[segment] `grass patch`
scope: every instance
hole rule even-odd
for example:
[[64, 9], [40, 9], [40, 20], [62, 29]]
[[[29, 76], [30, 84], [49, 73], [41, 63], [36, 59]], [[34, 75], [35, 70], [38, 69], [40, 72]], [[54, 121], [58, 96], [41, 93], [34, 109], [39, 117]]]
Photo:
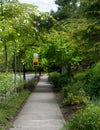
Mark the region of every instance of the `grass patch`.
[[22, 92], [11, 95], [11, 100], [5, 105], [3, 102], [0, 106], [0, 130], [6, 130], [7, 126], [7, 125], [9, 122], [14, 120], [14, 118], [18, 112], [19, 110], [19, 109], [27, 98], [29, 96], [30, 92], [29, 90], [23, 90]]

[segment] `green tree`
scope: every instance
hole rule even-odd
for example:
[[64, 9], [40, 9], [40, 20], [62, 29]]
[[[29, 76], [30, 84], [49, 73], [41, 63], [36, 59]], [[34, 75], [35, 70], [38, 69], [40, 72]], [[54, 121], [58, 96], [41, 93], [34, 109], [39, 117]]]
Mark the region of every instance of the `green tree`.
[[81, 15], [79, 15], [82, 19], [86, 18], [87, 19], [85, 27], [83, 31], [81, 31], [81, 38], [82, 40], [85, 39], [85, 44], [87, 44], [87, 48], [85, 49], [89, 50], [87, 52], [89, 56], [90, 54], [89, 60], [91, 60], [94, 64], [94, 62], [98, 62], [100, 58], [100, 53], [99, 55], [100, 47], [100, 36], [99, 38], [100, 30], [100, 7], [99, 9], [100, 4], [99, 0], [90, 0], [92, 1], [87, 0], [85, 1], [80, 2], [79, 12], [77, 12]]
[[[35, 11], [36, 13], [36, 7], [32, 5], [25, 4], [21, 4], [17, 2], [12, 1], [10, 2], [4, 2], [2, 5], [3, 13], [1, 18], [0, 16], [1, 21], [0, 22], [0, 36], [1, 34], [0, 40], [1, 44], [0, 49], [2, 52], [0, 55], [1, 59], [1, 63], [3, 67], [5, 62], [6, 62], [6, 70], [8, 70], [8, 67], [12, 69], [11, 65], [13, 64], [14, 72], [17, 68], [16, 69], [18, 62], [21, 63], [25, 63], [26, 60], [24, 60], [25, 58], [26, 53], [25, 51], [27, 50], [27, 46], [31, 46], [32, 43], [33, 44], [35, 40], [35, 37], [33, 37], [35, 34], [37, 30], [34, 26], [33, 26], [31, 17], [30, 16], [31, 14], [36, 16]], [[23, 55], [20, 56], [20, 58], [19, 58], [19, 54], [23, 49]], [[6, 59], [4, 61], [4, 48], [5, 50], [5, 55]], [[17, 57], [18, 59], [18, 60], [16, 59]], [[14, 64], [13, 62], [14, 60]], [[4, 69], [5, 71], [5, 68]]]
[[51, 14], [58, 20], [67, 19], [65, 18], [74, 17], [75, 16], [77, 11], [79, 0], [57, 0], [54, 2], [58, 5], [58, 9], [57, 12], [53, 12], [52, 10]]

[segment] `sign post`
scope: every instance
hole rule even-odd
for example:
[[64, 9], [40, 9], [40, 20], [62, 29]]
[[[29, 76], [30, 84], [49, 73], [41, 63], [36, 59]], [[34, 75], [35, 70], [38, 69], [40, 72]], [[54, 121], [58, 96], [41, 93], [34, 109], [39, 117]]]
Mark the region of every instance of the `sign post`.
[[34, 52], [33, 63], [35, 70], [35, 78], [37, 76], [37, 72], [38, 60], [38, 55], [39, 54], [35, 53]]

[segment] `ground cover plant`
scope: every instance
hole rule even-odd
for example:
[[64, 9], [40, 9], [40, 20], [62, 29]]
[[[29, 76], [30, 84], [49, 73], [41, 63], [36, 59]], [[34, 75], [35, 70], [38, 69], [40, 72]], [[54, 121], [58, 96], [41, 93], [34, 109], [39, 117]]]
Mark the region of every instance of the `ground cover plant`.
[[87, 106], [84, 110], [80, 110], [73, 114], [71, 117], [64, 126], [62, 130], [100, 130], [100, 106], [88, 105], [90, 106]]

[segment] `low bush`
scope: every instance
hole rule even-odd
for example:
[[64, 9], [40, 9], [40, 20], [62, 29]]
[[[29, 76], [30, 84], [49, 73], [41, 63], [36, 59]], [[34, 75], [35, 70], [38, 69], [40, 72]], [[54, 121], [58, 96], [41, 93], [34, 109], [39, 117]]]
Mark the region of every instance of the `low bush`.
[[24, 87], [25, 88], [31, 90], [29, 91], [33, 91], [38, 82], [40, 78], [39, 77], [35, 77], [34, 79], [34, 77], [26, 83]]
[[85, 80], [86, 74], [85, 72], [78, 72], [80, 73], [76, 73], [76, 75], [74, 77], [74, 82], [81, 81]]
[[49, 73], [49, 77], [48, 80], [55, 86], [53, 87], [58, 87], [58, 80], [60, 76], [60, 73], [55, 71], [56, 72], [53, 72]]
[[65, 123], [64, 128], [63, 126], [62, 130], [100, 130], [100, 106], [88, 105], [90, 106], [86, 107], [86, 109], [77, 111], [77, 112], [73, 114], [71, 118], [69, 119], [67, 123]]
[[16, 77], [16, 83], [13, 75], [14, 74], [11, 74], [7, 73], [9, 74], [1, 73], [0, 74], [0, 95], [6, 95], [7, 92], [10, 92], [15, 90], [16, 92], [17, 88], [22, 87], [23, 87], [24, 82], [25, 83], [23, 79], [21, 79], [18, 77]]
[[62, 88], [66, 85], [70, 83], [70, 79], [67, 73], [68, 72], [63, 72], [65, 73], [60, 74], [58, 81], [58, 85], [61, 89]]
[[62, 88], [62, 93], [64, 98], [65, 96], [65, 99], [68, 95], [68, 93], [73, 93], [74, 95], [78, 95], [80, 90], [83, 89], [84, 82], [83, 84], [81, 81], [77, 81], [76, 83], [69, 84]]
[[95, 97], [99, 97], [100, 95], [100, 90], [99, 92], [100, 86], [100, 63], [97, 64], [93, 67], [90, 69], [85, 70], [87, 71], [77, 73], [74, 77], [74, 84], [78, 82], [78, 81], [82, 82], [84, 90], [85, 90], [86, 94], [90, 96], [91, 98]]
[[99, 92], [100, 88], [100, 63], [98, 63], [92, 70], [92, 75], [91, 79], [89, 83], [89, 93], [91, 97], [95, 96], [96, 97], [100, 97], [100, 90]]
[[63, 99], [62, 104], [63, 106], [70, 105], [86, 105], [89, 101], [89, 97], [87, 96], [85, 96], [85, 94], [84, 90], [80, 90], [78, 94], [79, 95], [76, 95], [72, 93], [68, 92], [67, 97]]

